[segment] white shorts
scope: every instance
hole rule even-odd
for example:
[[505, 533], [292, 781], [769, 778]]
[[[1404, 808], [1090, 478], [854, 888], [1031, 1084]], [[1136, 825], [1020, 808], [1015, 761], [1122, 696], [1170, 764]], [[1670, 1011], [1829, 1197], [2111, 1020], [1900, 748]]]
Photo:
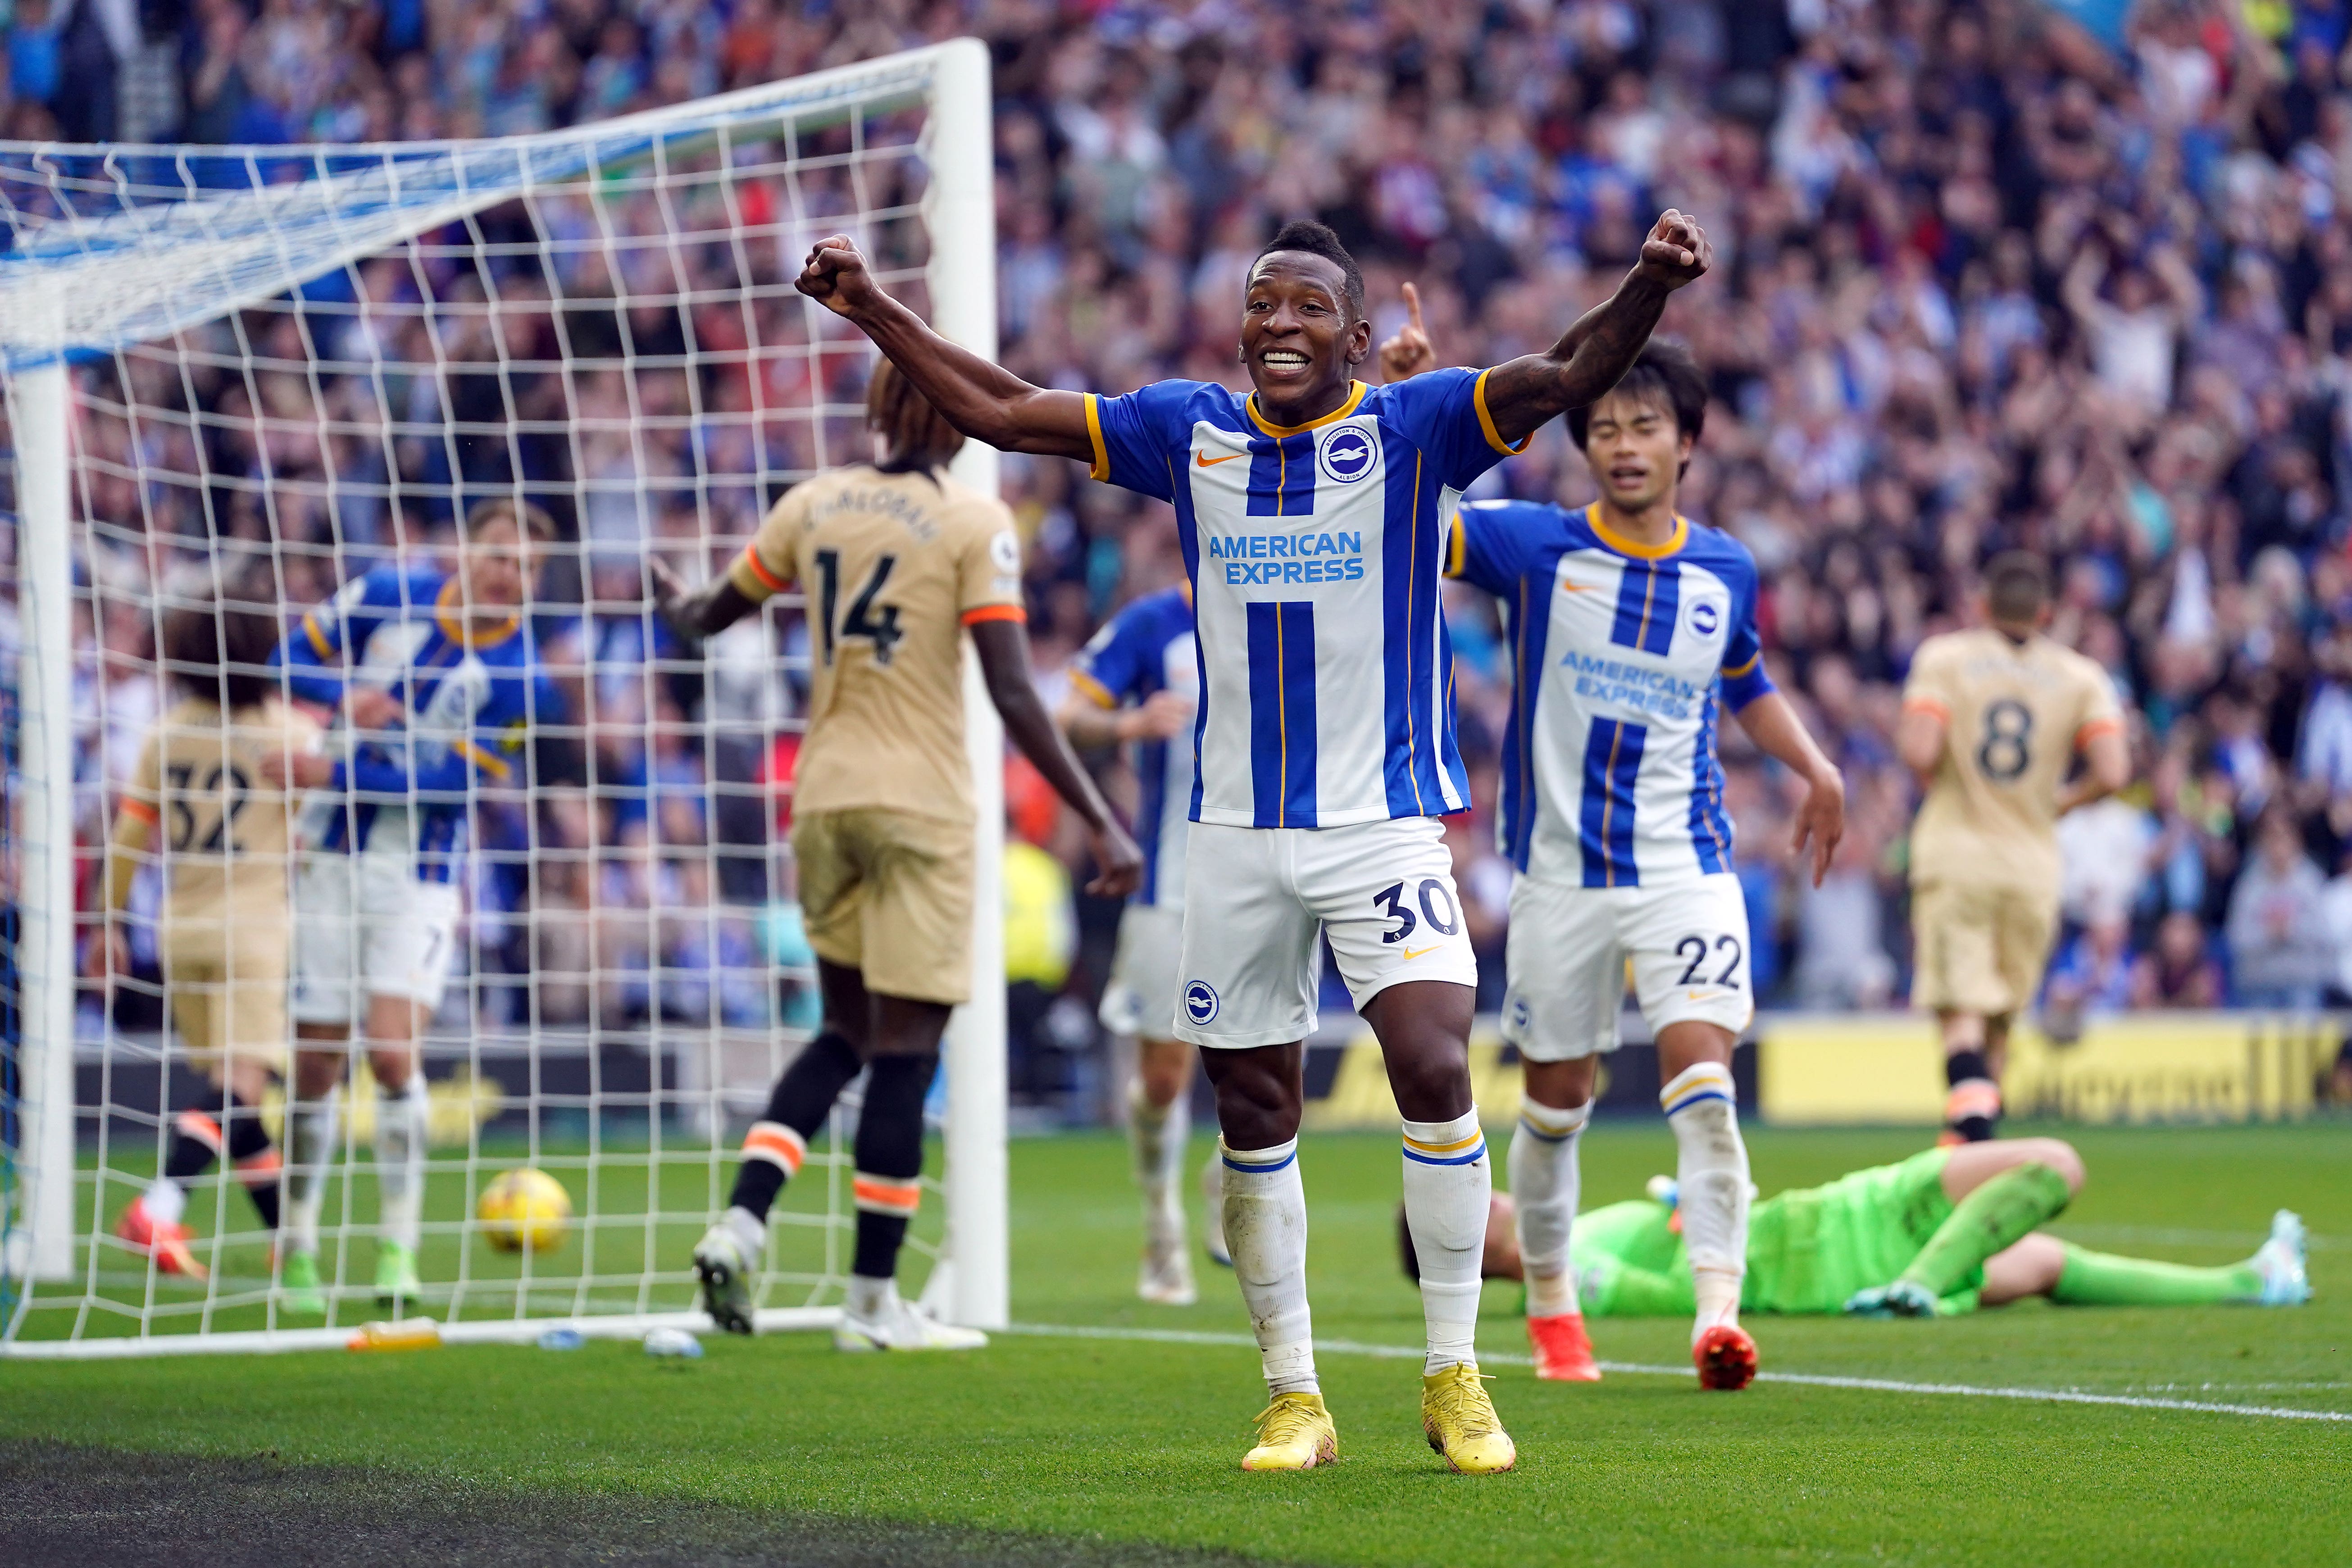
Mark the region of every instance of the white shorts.
[[1614, 1050], [1628, 960], [1642, 1012], [1654, 1035], [1669, 1025], [1695, 1021], [1717, 1025], [1737, 1036], [1748, 1027], [1754, 1012], [1745, 901], [1737, 876], [1726, 872], [1661, 888], [1591, 889], [1520, 875], [1513, 881], [1507, 949], [1508, 983], [1503, 1008], [1502, 1037], [1529, 1061], [1559, 1061]]
[[292, 1014], [297, 1023], [359, 1026], [368, 995], [404, 997], [430, 1012], [439, 1007], [450, 971], [460, 899], [455, 884], [417, 880], [409, 853], [373, 850], [356, 856], [316, 852], [306, 856], [296, 880]]
[[1389, 984], [1433, 979], [1475, 986], [1476, 966], [1452, 875], [1451, 854], [1437, 819], [1414, 816], [1327, 829], [1266, 829], [1194, 824], [1188, 837], [1181, 974], [1174, 1027], [1175, 1037], [1205, 1047], [1240, 1048], [1302, 1040], [1315, 1026], [1321, 960], [1318, 936], [1325, 934], [1359, 1011]]
[[1104, 1026], [1114, 1034], [1151, 1040], [1173, 1039], [1182, 935], [1183, 908], [1130, 903], [1122, 912], [1110, 978], [1103, 994], [1098, 1016]]

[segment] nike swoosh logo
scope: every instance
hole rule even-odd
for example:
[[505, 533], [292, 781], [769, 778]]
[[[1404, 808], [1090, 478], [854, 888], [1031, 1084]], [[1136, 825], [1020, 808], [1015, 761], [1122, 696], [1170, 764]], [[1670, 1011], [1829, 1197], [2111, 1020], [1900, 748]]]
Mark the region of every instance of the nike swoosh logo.
[[1444, 944], [1433, 944], [1421, 949], [1403, 949], [1401, 957], [1407, 962], [1437, 951]]
[[1559, 584], [1560, 591], [1564, 593], [1574, 593], [1592, 591], [1592, 585], [1564, 580]]
[[1196, 452], [1196, 461], [1199, 467], [1204, 468], [1232, 461], [1249, 455], [1245, 452], [1231, 454], [1214, 458], [1209, 458], [1204, 450]]

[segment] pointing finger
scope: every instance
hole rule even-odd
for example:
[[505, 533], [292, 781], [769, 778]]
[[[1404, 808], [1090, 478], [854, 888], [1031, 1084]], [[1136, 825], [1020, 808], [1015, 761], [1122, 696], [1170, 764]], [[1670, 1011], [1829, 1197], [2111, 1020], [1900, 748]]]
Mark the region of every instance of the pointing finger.
[[1423, 313], [1417, 288], [1413, 282], [1408, 281], [1402, 285], [1402, 291], [1408, 310], [1411, 326], [1416, 332], [1423, 330]]

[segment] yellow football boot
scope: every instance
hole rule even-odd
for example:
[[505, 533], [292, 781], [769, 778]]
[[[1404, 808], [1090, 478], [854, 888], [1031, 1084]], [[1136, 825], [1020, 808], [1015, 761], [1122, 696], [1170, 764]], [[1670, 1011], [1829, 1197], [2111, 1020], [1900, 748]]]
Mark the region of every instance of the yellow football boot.
[[1423, 1407], [1424, 1431], [1430, 1445], [1456, 1473], [1488, 1474], [1511, 1470], [1516, 1464], [1516, 1447], [1501, 1426], [1475, 1363], [1455, 1363], [1423, 1377]]
[[1255, 1418], [1260, 1440], [1245, 1456], [1241, 1466], [1245, 1470], [1304, 1470], [1337, 1461], [1336, 1426], [1319, 1394], [1287, 1393], [1274, 1395], [1268, 1406]]

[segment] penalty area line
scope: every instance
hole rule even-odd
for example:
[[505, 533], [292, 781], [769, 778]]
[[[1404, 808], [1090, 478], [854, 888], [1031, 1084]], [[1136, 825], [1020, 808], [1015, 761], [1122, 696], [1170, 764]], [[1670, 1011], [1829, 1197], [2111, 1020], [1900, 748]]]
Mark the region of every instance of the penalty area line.
[[[1958, 1396], [2293, 1420], [2352, 1424], [2352, 1412], [2344, 1412], [2054, 1389], [1919, 1383], [1891, 1379], [1762, 1371], [1756, 1381], [1805, 1386], [1927, 1396]], [[1021, 1335], [1255, 1349], [1255, 1340], [1238, 1333], [1080, 1325], [1019, 1323], [995, 1331]], [[1421, 1348], [1318, 1338], [1314, 1348], [1320, 1353], [1419, 1360], [1425, 1354]], [[1604, 1372], [1633, 1375], [1693, 1376], [1691, 1368], [1602, 1361], [1597, 1363]], [[1532, 1366], [1531, 1357], [1510, 1352], [1489, 1352], [1480, 1355], [1481, 1365]]]

